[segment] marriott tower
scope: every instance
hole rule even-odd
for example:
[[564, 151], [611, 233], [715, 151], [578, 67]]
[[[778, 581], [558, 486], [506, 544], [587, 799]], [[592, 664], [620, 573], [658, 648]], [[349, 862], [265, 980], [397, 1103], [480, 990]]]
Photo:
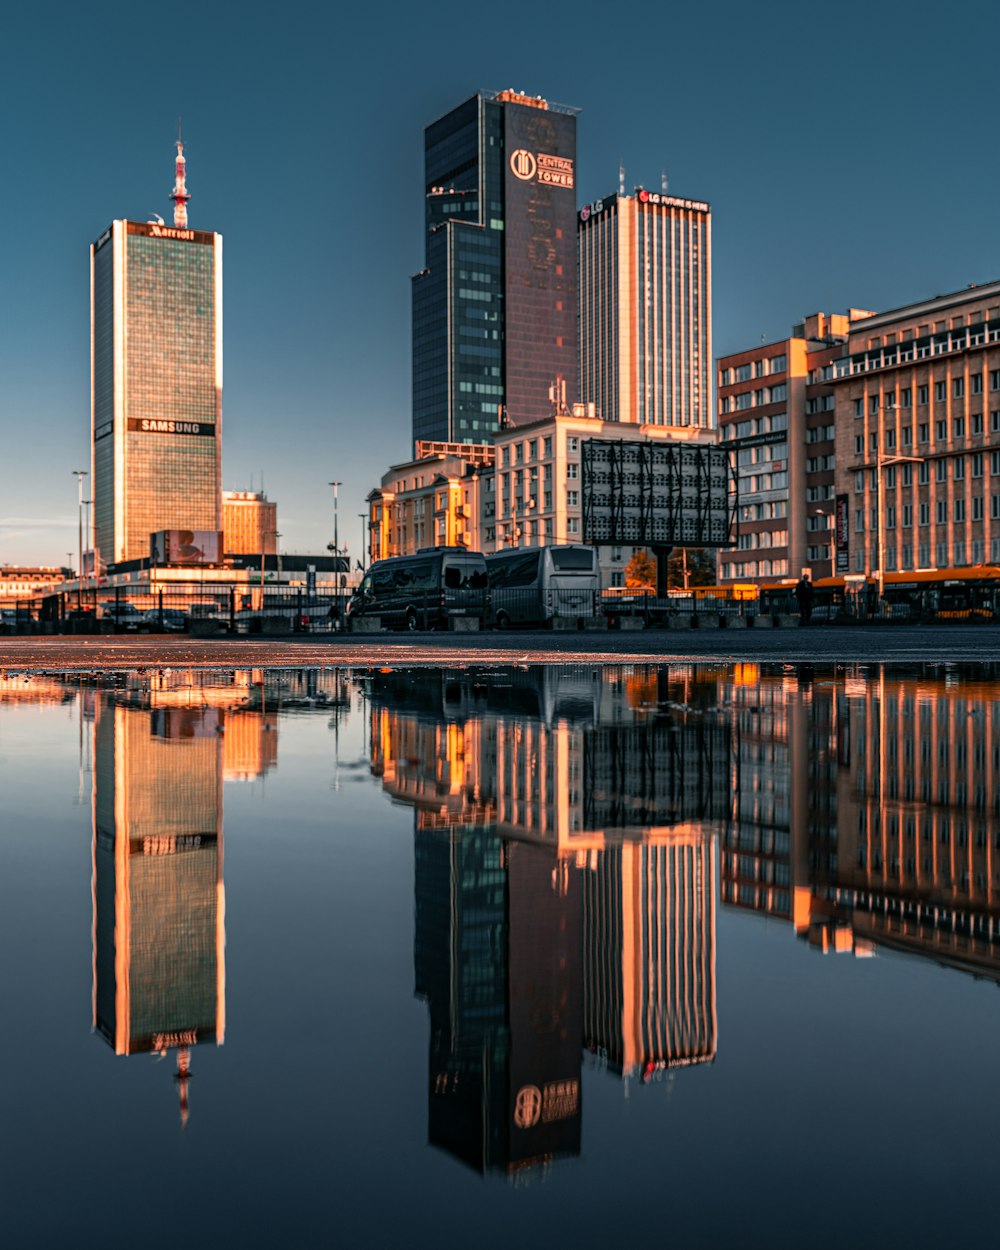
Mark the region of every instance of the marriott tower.
[[221, 528], [222, 288], [222, 235], [188, 228], [184, 149], [178, 140], [174, 191], [174, 225], [116, 219], [91, 247], [92, 474], [95, 568], [149, 556], [151, 532], [167, 529], [218, 532]]

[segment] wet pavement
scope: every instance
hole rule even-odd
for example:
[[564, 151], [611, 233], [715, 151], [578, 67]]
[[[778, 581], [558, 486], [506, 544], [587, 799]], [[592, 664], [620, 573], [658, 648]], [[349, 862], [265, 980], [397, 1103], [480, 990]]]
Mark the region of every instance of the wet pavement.
[[968, 662], [1000, 659], [1000, 625], [957, 623], [953, 625], [896, 626], [882, 625], [791, 627], [767, 629], [710, 629], [585, 632], [440, 633], [415, 636], [338, 634], [265, 638], [193, 638], [185, 636], [0, 637], [0, 668], [19, 670], [93, 670], [152, 666], [229, 667], [369, 666], [552, 663], [618, 664], [702, 659], [777, 660], [793, 663], [822, 661], [851, 663]]

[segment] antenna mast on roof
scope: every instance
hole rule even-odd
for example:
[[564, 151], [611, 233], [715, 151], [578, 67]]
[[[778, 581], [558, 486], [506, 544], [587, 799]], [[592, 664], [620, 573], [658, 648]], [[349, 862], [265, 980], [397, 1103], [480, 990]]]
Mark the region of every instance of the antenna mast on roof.
[[173, 190], [170, 196], [174, 203], [174, 226], [183, 230], [188, 227], [187, 204], [191, 197], [187, 190], [185, 181], [186, 173], [186, 162], [183, 152], [183, 144], [181, 134], [181, 124], [182, 120], [179, 116], [178, 125], [177, 155], [175, 161], [175, 182]]
[[623, 163], [620, 163], [619, 168], [619, 195], [624, 198], [625, 195], [625, 167]]
[[668, 191], [668, 181], [667, 172], [664, 168], [661, 172], [661, 190], [662, 194], [666, 195]]

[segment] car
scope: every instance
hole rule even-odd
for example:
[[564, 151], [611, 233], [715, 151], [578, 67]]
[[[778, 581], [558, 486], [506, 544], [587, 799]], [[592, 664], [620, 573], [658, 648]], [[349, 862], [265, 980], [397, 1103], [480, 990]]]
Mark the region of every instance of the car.
[[130, 632], [137, 632], [141, 629], [148, 628], [146, 613], [127, 601], [108, 601], [100, 604], [100, 614], [103, 619], [113, 621], [116, 627]]
[[179, 609], [171, 608], [153, 608], [147, 610], [143, 613], [144, 621], [144, 627], [151, 632], [186, 632], [189, 627], [189, 619], [188, 614]]

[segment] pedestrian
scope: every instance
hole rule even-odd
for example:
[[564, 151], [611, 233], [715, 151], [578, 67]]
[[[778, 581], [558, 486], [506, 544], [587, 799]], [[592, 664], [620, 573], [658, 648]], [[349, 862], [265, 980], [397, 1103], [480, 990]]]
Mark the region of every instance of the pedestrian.
[[810, 624], [814, 594], [814, 588], [807, 574], [804, 573], [795, 587], [794, 593], [799, 607], [800, 625], [804, 626]]

